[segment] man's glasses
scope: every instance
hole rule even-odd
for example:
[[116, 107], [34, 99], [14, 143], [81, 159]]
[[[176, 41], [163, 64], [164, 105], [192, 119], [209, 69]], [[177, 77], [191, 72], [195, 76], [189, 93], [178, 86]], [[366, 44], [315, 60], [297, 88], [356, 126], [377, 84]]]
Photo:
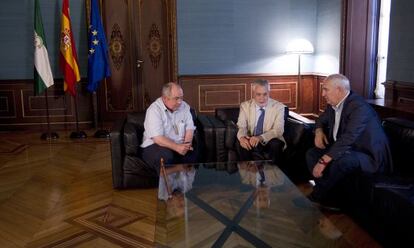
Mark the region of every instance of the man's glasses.
[[181, 100], [182, 102], [183, 98], [184, 97], [168, 97], [168, 99], [172, 100], [177, 101]]

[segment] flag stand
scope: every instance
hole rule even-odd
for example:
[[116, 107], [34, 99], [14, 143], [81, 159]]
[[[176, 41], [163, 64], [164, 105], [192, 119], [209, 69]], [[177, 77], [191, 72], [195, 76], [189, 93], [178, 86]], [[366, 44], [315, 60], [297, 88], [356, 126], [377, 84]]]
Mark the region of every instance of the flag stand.
[[[97, 130], [94, 135], [95, 138], [104, 138], [108, 139], [110, 136], [110, 134], [108, 130], [104, 129], [103, 124], [102, 114], [101, 113], [100, 129]], [[98, 109], [97, 105], [98, 99], [98, 95], [95, 90], [93, 93], [94, 117], [95, 117], [96, 129], [97, 127], [99, 122], [98, 119]], [[102, 112], [100, 111], [99, 111], [100, 113]]]
[[[73, 95], [75, 107], [76, 126], [76, 131], [75, 131], [70, 134], [70, 138], [73, 139], [83, 139], [87, 138], [87, 136], [85, 132], [79, 130], [78, 112], [77, 101], [77, 95], [76, 93], [74, 97]], [[77, 87], [75, 83], [75, 90], [77, 93]]]
[[48, 97], [47, 90], [46, 88], [45, 93], [46, 106], [47, 118], [47, 132], [42, 134], [41, 137], [42, 140], [54, 140], [59, 138], [59, 135], [55, 132], [51, 132], [50, 125], [49, 108], [48, 101]]

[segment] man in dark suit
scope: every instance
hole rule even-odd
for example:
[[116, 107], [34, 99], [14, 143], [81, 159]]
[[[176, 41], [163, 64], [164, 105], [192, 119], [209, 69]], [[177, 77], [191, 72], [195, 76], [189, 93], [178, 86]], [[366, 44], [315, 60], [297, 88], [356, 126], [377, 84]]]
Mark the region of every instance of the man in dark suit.
[[390, 149], [387, 138], [383, 130], [379, 119], [373, 108], [360, 96], [351, 91], [349, 81], [344, 75], [338, 74], [334, 74], [327, 77], [323, 83], [322, 94], [328, 105], [325, 111], [319, 117], [316, 122], [315, 138], [314, 142], [316, 147], [309, 150], [306, 156], [308, 166], [312, 174], [315, 178], [315, 185], [309, 199], [318, 202], [323, 202], [326, 198], [330, 190], [342, 179], [351, 173], [362, 171], [368, 173], [380, 173], [390, 168], [392, 162]]

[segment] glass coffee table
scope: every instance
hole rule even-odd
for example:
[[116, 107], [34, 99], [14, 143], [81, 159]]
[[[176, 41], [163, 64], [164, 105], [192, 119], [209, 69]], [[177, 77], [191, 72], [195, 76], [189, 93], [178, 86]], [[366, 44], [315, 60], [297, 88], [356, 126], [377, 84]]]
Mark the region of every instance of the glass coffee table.
[[277, 166], [272, 165], [270, 161], [250, 161], [248, 162], [234, 162], [191, 164], [185, 164], [161, 167], [160, 179], [158, 191], [158, 203], [155, 240], [158, 247], [344, 247], [349, 246], [341, 233], [298, 189]]

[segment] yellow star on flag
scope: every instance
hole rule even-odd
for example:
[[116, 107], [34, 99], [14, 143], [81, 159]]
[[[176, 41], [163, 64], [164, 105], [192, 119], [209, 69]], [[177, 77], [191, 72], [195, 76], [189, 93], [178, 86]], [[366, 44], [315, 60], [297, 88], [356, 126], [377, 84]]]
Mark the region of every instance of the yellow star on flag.
[[99, 44], [99, 40], [96, 39], [92, 41], [94, 45], [98, 45]]
[[89, 50], [90, 54], [93, 54], [95, 51], [96, 50], [92, 48]]
[[98, 30], [93, 30], [92, 33], [95, 37], [96, 36], [98, 32], [96, 31]]

